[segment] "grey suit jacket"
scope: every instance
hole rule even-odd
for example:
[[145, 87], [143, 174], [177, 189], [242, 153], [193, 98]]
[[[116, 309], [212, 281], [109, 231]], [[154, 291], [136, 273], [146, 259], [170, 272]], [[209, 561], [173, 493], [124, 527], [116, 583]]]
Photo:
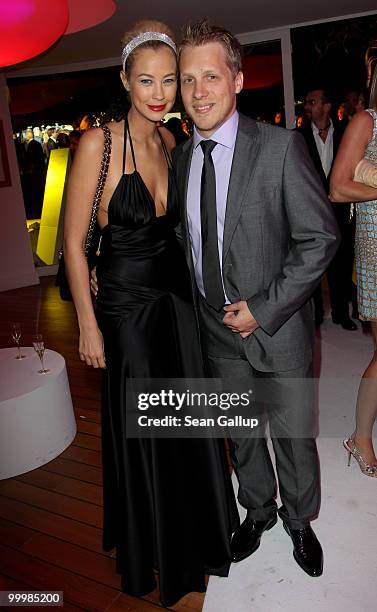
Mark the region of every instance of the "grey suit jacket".
[[[332, 209], [301, 135], [295, 132], [256, 122], [240, 115], [227, 199], [222, 261], [225, 290], [231, 302], [245, 300], [260, 327], [243, 342], [249, 362], [257, 369], [263, 371], [282, 371], [298, 368], [311, 360], [314, 337], [313, 315], [310, 297], [336, 250], [338, 243], [338, 230]], [[204, 352], [216, 357], [234, 358], [240, 355], [240, 336], [232, 332], [222, 324], [223, 313], [218, 314], [208, 306], [204, 300], [197, 299]], [[186, 209], [187, 188], [192, 151], [191, 140], [173, 150], [173, 162], [176, 172], [181, 204], [182, 236], [194, 288], [195, 284]]]

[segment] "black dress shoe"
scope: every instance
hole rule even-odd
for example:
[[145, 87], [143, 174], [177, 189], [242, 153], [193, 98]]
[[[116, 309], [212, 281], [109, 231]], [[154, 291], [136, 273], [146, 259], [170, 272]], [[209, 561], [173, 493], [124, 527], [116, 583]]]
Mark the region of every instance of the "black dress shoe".
[[269, 530], [277, 523], [277, 517], [275, 516], [267, 521], [255, 521], [247, 517], [233, 535], [231, 542], [232, 562], [238, 562], [246, 558], [258, 549], [260, 542], [260, 538], [264, 531]]
[[294, 548], [293, 551], [293, 555], [297, 563], [307, 574], [313, 577], [316, 577], [321, 575], [323, 571], [323, 554], [321, 546], [311, 527], [309, 526], [303, 529], [291, 529], [285, 524], [283, 524], [284, 528], [292, 540]]
[[341, 318], [337, 317], [333, 315], [332, 320], [334, 324], [340, 324], [343, 329], [351, 331], [357, 330], [357, 326], [355, 322], [351, 320], [352, 319], [348, 316]]

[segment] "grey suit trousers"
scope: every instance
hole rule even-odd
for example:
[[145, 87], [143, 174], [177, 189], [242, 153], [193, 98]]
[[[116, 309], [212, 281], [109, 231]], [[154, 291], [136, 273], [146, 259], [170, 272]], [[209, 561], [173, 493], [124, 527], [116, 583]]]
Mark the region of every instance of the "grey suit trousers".
[[[311, 363], [292, 370], [280, 372], [262, 372], [257, 370], [249, 363], [244, 348], [244, 340], [236, 333], [235, 346], [239, 345], [239, 351], [235, 351], [234, 358], [206, 355], [208, 371], [212, 377], [221, 378], [230, 388], [234, 385], [244, 384], [255, 389], [257, 403], [267, 401], [266, 414], [275, 455], [280, 495], [282, 504], [278, 512], [283, 521], [293, 529], [305, 528], [318, 513], [320, 502], [319, 460], [313, 432], [315, 428], [314, 399], [314, 384]], [[249, 517], [255, 520], [265, 520], [275, 516], [277, 509], [276, 500], [277, 486], [275, 474], [266, 439], [260, 428], [248, 437], [238, 438], [230, 431], [231, 450], [232, 458], [239, 484], [238, 500], [247, 509]]]

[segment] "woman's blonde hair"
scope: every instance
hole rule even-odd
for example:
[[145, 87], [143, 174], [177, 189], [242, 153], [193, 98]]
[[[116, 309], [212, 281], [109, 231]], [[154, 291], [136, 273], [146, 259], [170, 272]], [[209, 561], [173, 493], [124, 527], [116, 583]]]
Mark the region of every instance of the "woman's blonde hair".
[[369, 44], [365, 57], [366, 69], [367, 67], [368, 80], [367, 84], [370, 90], [369, 99], [369, 107], [377, 110], [377, 47], [377, 40], [372, 40]]
[[[131, 30], [127, 31], [122, 37], [121, 44], [122, 51], [134, 38], [146, 32], [155, 32], [166, 35], [175, 43], [176, 41], [174, 32], [165, 23], [155, 20], [143, 20], [134, 24]], [[146, 41], [137, 46], [127, 57], [123, 67], [125, 74], [129, 75], [133, 62], [138, 51], [147, 48], [156, 49], [164, 45], [167, 46], [163, 41], [157, 40], [149, 40], [151, 41]], [[174, 53], [173, 48], [172, 51]]]

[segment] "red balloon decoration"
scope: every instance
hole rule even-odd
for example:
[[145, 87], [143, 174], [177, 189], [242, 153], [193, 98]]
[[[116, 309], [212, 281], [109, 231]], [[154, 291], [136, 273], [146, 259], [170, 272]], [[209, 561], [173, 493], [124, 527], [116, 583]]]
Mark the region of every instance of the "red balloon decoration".
[[261, 89], [273, 87], [282, 83], [283, 81], [282, 60], [280, 54], [272, 54], [266, 55], [247, 56], [243, 58], [244, 86], [244, 89]]
[[68, 0], [69, 12], [69, 24], [64, 34], [70, 34], [87, 29], [105, 21], [113, 15], [116, 9], [116, 3], [112, 0], [96, 0], [90, 3], [86, 0]]
[[0, 67], [9, 66], [24, 61], [42, 53], [58, 40], [64, 33], [67, 27], [69, 16], [67, 0], [0, 0]]

